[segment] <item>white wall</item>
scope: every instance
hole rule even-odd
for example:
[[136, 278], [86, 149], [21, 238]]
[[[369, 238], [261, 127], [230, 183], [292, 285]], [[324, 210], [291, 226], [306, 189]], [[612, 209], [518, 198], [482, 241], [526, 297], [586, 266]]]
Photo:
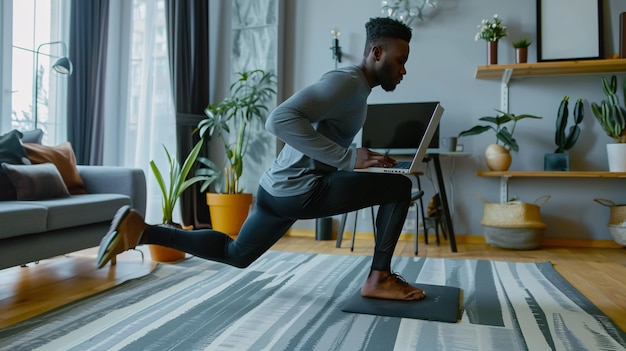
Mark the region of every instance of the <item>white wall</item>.
[[[500, 41], [499, 63], [514, 63], [514, 52], [510, 42], [528, 36], [533, 42], [529, 51], [529, 62], [536, 62], [536, 24], [535, 1], [503, 0], [440, 0], [440, 4], [445, 7], [432, 18], [414, 27], [407, 75], [395, 92], [387, 93], [376, 87], [368, 100], [373, 103], [439, 100], [447, 109], [441, 124], [441, 136], [452, 136], [476, 124], [479, 117], [494, 114], [500, 103], [500, 82], [496, 80], [478, 80], [474, 78], [476, 66], [486, 64], [486, 45], [484, 41], [475, 42], [474, 37], [481, 20], [490, 18], [497, 13], [509, 30], [509, 36]], [[554, 126], [558, 105], [565, 95], [569, 95], [572, 101], [581, 96], [587, 102], [581, 136], [570, 153], [571, 170], [608, 170], [605, 144], [612, 141], [603, 132], [590, 111], [589, 102], [603, 99], [600, 81], [602, 75], [583, 75], [518, 79], [511, 82], [509, 109], [514, 114], [528, 113], [544, 116], [543, 120], [527, 120], [520, 123], [515, 133], [521, 152], [515, 154], [511, 170], [543, 170], [543, 155], [554, 151]], [[315, 81], [326, 71], [335, 67], [330, 50], [331, 30], [336, 27], [341, 31], [340, 41], [344, 54], [342, 65], [358, 64], [361, 60], [365, 38], [364, 24], [371, 17], [380, 16], [380, 0], [292, 0], [285, 3], [284, 81], [285, 97]], [[596, 197], [607, 198], [619, 203], [626, 203], [625, 180], [587, 179], [514, 179], [510, 181], [509, 194], [519, 196], [523, 201], [531, 202], [543, 195], [553, 196], [542, 208], [543, 219], [548, 225], [546, 237], [558, 238], [611, 239], [606, 226], [609, 214], [608, 209], [593, 202]], [[455, 160], [443, 159], [444, 173], [449, 176], [448, 189], [457, 235], [481, 235], [482, 201], [474, 196], [478, 194], [493, 202], [499, 201], [499, 179], [475, 177], [477, 171], [486, 170], [483, 153], [486, 146], [496, 138], [486, 134], [481, 136], [463, 138], [459, 140], [473, 156]], [[626, 10], [626, 3], [619, 0], [609, 0], [605, 3], [605, 52], [610, 55], [618, 50], [619, 26], [618, 15]], [[433, 193], [433, 188], [425, 176], [423, 183], [428, 199]], [[294, 228], [313, 228], [313, 221], [300, 221]], [[366, 231], [370, 220], [366, 217], [360, 219], [359, 230]], [[621, 81], [625, 74], [617, 74]]]

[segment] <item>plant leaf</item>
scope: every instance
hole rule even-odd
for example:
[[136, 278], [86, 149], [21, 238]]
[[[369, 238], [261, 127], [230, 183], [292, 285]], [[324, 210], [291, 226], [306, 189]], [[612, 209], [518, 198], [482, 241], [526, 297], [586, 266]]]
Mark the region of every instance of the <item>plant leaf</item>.
[[463, 131], [458, 134], [458, 137], [477, 135], [489, 130], [495, 130], [493, 127], [489, 126], [475, 126], [470, 129]]
[[496, 135], [497, 139], [500, 140], [507, 149], [517, 152], [519, 151], [519, 147], [516, 141], [513, 137], [512, 135], [506, 127], [503, 127]]

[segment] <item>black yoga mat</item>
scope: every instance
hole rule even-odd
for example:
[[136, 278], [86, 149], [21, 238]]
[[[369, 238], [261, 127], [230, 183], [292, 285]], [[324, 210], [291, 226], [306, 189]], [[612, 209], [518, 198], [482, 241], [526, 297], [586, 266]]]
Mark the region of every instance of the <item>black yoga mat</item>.
[[427, 292], [424, 299], [416, 301], [403, 301], [387, 300], [363, 297], [359, 291], [348, 300], [342, 309], [342, 311], [346, 312], [395, 317], [437, 321], [455, 323], [460, 315], [460, 289], [455, 287], [420, 284], [411, 284]]

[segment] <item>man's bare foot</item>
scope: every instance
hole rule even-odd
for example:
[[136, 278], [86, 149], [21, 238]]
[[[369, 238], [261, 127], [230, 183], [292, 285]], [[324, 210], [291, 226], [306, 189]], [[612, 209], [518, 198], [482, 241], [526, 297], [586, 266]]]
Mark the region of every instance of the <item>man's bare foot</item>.
[[397, 274], [383, 271], [372, 270], [369, 276], [362, 286], [361, 291], [362, 296], [366, 297], [393, 300], [413, 301], [422, 299], [427, 295], [424, 291], [413, 286], [406, 282], [402, 277]]

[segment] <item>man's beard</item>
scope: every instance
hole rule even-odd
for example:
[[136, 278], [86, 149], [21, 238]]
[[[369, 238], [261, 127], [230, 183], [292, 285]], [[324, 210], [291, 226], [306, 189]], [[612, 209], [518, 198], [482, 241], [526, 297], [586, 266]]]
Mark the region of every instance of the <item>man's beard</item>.
[[384, 63], [381, 70], [381, 78], [380, 80], [382, 89], [388, 92], [393, 92], [398, 84], [398, 81], [391, 77], [395, 76], [391, 73], [391, 66], [386, 63]]

